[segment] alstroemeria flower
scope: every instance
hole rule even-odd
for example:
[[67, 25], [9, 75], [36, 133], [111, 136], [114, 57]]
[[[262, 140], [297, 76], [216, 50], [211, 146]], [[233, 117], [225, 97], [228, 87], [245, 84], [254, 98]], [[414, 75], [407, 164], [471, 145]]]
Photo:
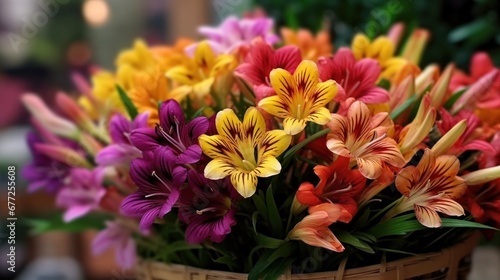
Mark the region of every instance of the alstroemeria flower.
[[231, 72], [236, 66], [235, 56], [226, 54], [216, 55], [207, 41], [203, 41], [197, 45], [194, 51], [194, 57], [184, 63], [186, 64], [174, 67], [168, 70], [166, 76], [178, 84], [180, 84], [170, 93], [175, 96], [184, 96], [188, 94], [198, 102], [202, 102], [208, 95], [215, 79]]
[[478, 185], [471, 185], [467, 187], [467, 191], [462, 199], [464, 207], [472, 214], [476, 222], [484, 224], [488, 224], [497, 228], [500, 228], [500, 213], [498, 209], [500, 209], [500, 179], [484, 184]]
[[340, 48], [333, 57], [323, 57], [318, 60], [318, 65], [321, 81], [334, 80], [341, 86], [345, 93], [345, 98], [353, 98], [368, 104], [377, 104], [389, 101], [389, 93], [384, 89], [376, 86], [377, 80], [381, 72], [381, 68], [376, 60], [367, 58], [356, 61], [356, 60], [351, 50], [347, 48]]
[[417, 166], [408, 166], [401, 170], [397, 176], [395, 182], [396, 187], [403, 196], [398, 205], [387, 213], [386, 217], [390, 217], [413, 209], [419, 222], [426, 227], [440, 227], [442, 223], [438, 213], [440, 212], [450, 216], [459, 216], [464, 215], [464, 208], [455, 200], [461, 197], [465, 192], [467, 187], [464, 180], [457, 176], [460, 166], [460, 162], [455, 156], [443, 155], [436, 158], [431, 151], [427, 149]]
[[[248, 46], [255, 38], [262, 38], [267, 44], [272, 45], [279, 41], [279, 37], [275, 34], [272, 33], [274, 24], [273, 19], [264, 17], [252, 19], [247, 18], [243, 19], [239, 19], [233, 16], [229, 16], [217, 27], [201, 26], [198, 31], [207, 38], [210, 45], [217, 53], [230, 53], [243, 46]], [[185, 50], [189, 53], [198, 46], [198, 44], [194, 44]]]
[[318, 165], [314, 167], [314, 173], [321, 179], [315, 188], [310, 182], [305, 182], [301, 184], [296, 194], [297, 199], [302, 205], [313, 206], [327, 202], [339, 205], [343, 207], [353, 216], [357, 213], [358, 208], [357, 201], [353, 198], [362, 191], [366, 184], [366, 180], [357, 169], [350, 170], [349, 166], [350, 158], [339, 157], [329, 166]]
[[337, 252], [342, 252], [345, 248], [340, 242], [329, 228], [330, 225], [338, 221], [352, 219], [343, 207], [333, 204], [328, 203], [327, 208], [323, 209], [323, 205], [319, 205], [315, 206], [316, 209], [300, 221], [295, 226], [288, 234], [287, 238], [291, 240], [300, 240], [309, 245], [323, 248]]
[[159, 117], [158, 104], [166, 100], [173, 99], [179, 102], [181, 102], [187, 92], [180, 92], [176, 95], [173, 94], [170, 89], [170, 83], [165, 74], [165, 67], [158, 65], [154, 66], [139, 73], [135, 76], [135, 85], [128, 93], [131, 99], [140, 113], [146, 112], [149, 113], [148, 125], [153, 126], [159, 122]]
[[372, 117], [370, 111], [366, 105], [360, 101], [356, 101], [348, 109], [347, 116], [343, 116], [338, 114], [333, 114], [328, 126], [331, 130], [327, 137], [327, 148], [335, 154], [355, 160], [362, 175], [369, 179], [377, 179], [382, 173], [383, 169], [386, 164], [392, 165], [398, 167], [403, 167], [406, 163], [395, 141], [386, 135], [393, 126], [393, 122], [386, 112], [379, 113]]
[[33, 160], [23, 168], [22, 172], [23, 178], [29, 182], [28, 191], [33, 192], [42, 189], [49, 193], [57, 193], [65, 184], [65, 178], [69, 175], [71, 168], [68, 164], [55, 160], [42, 153], [40, 153], [36, 147], [38, 143], [43, 143], [42, 138], [33, 132], [27, 135], [27, 143], [31, 153]]
[[96, 163], [101, 166], [112, 166], [123, 165], [128, 166], [133, 159], [140, 157], [142, 154], [140, 150], [133, 145], [130, 139], [130, 135], [133, 130], [147, 127], [148, 113], [141, 114], [131, 121], [129, 120], [119, 113], [116, 113], [111, 119], [109, 125], [109, 130], [112, 142], [112, 144], [99, 151], [99, 152], [96, 156]]
[[499, 165], [500, 165], [500, 132], [496, 132], [490, 142], [490, 145], [495, 149], [495, 153], [484, 153], [479, 157], [478, 162], [481, 168], [486, 168], [493, 167]]
[[329, 122], [331, 118], [331, 113], [325, 106], [336, 96], [338, 89], [335, 81], [331, 80], [323, 82], [319, 82], [319, 75], [317, 66], [313, 61], [304, 60], [299, 65], [293, 75], [289, 72], [283, 69], [274, 69], [270, 74], [271, 84], [277, 95], [268, 97], [259, 102], [257, 105], [267, 112], [273, 115], [283, 119], [283, 125], [284, 129], [288, 134], [295, 135], [303, 131], [308, 121], [323, 125]]
[[142, 151], [153, 151], [159, 146], [163, 146], [167, 148], [166, 156], [170, 157], [178, 164], [191, 164], [199, 161], [202, 153], [201, 149], [198, 144], [198, 137], [207, 131], [209, 125], [206, 117], [197, 117], [186, 124], [183, 110], [177, 101], [173, 100], [168, 100], [161, 104], [159, 111], [160, 124], [157, 124], [155, 128], [140, 128], [132, 131], [130, 138], [133, 144]]
[[231, 227], [236, 224], [234, 202], [241, 197], [233, 187], [227, 177], [221, 180], [208, 180], [203, 175], [191, 169], [188, 173], [188, 181], [189, 187], [182, 189], [179, 204], [179, 217], [181, 221], [187, 224], [186, 233], [186, 240], [190, 243], [200, 243], [208, 239], [217, 243], [222, 242], [227, 235], [231, 232]]
[[92, 249], [94, 254], [97, 255], [101, 254], [110, 248], [114, 248], [116, 260], [119, 265], [126, 269], [134, 268], [133, 267], [136, 263], [136, 245], [132, 236], [133, 232], [131, 229], [119, 221], [106, 221], [106, 228], [100, 231], [95, 237], [92, 243]]
[[384, 36], [380, 36], [371, 41], [369, 39], [365, 34], [358, 34], [352, 39], [351, 48], [356, 59], [360, 60], [364, 58], [371, 58], [377, 60], [382, 68], [382, 72], [379, 77], [381, 79], [393, 80], [399, 82], [410, 74], [417, 75], [420, 71], [419, 67], [404, 58], [394, 56], [395, 48], [394, 43], [388, 38]]
[[235, 73], [243, 78], [252, 85], [256, 96], [256, 102], [258, 102], [262, 99], [269, 96], [275, 95], [275, 91], [271, 86], [269, 75], [273, 69], [280, 68], [284, 69], [292, 74], [301, 62], [301, 57], [299, 49], [294, 46], [286, 46], [275, 50], [269, 45], [263, 42], [259, 42], [254, 44], [250, 47], [249, 52], [245, 58], [245, 62], [236, 68]]
[[255, 107], [250, 107], [246, 112], [242, 123], [238, 118], [232, 109], [226, 109], [219, 112], [216, 117], [216, 126], [218, 135], [200, 135], [199, 142], [204, 153], [212, 159], [205, 168], [204, 173], [205, 177], [214, 180], [222, 179], [230, 175], [232, 184], [241, 195], [246, 198], [251, 196], [256, 192], [257, 180], [258, 177], [269, 177], [278, 174], [281, 170], [281, 165], [276, 158], [289, 147], [291, 140], [291, 136], [286, 134], [283, 130], [276, 130], [266, 131], [266, 126], [265, 121], [261, 113]]
[[448, 152], [448, 154], [456, 155], [460, 155], [462, 152], [470, 150], [476, 150], [491, 154], [495, 153], [495, 150], [491, 144], [485, 141], [478, 139], [481, 136], [476, 131], [480, 124], [480, 119], [472, 112], [464, 110], [453, 116], [446, 110], [442, 108], [440, 111], [441, 119], [437, 124], [439, 131], [442, 135], [451, 130], [456, 124], [462, 120], [466, 120], [467, 124], [466, 130], [464, 132], [451, 148]]
[[[470, 76], [459, 70], [455, 70], [449, 85], [449, 89], [453, 92], [457, 91], [464, 87], [470, 86], [492, 71], [496, 68], [488, 54], [484, 52], [478, 52], [473, 55], [470, 64]], [[493, 84], [484, 95], [483, 94], [477, 102], [477, 106], [480, 108], [485, 108], [489, 109], [496, 108], [500, 108], [500, 75], [497, 75]]]
[[296, 31], [288, 28], [281, 28], [280, 31], [285, 45], [290, 45], [297, 46], [300, 50], [301, 54], [304, 59], [315, 61], [320, 57], [325, 56], [330, 56], [333, 51], [333, 47], [331, 43], [330, 37], [328, 32], [324, 30], [320, 31], [314, 36], [309, 30], [304, 29], [300, 29]]
[[69, 222], [75, 219], [83, 216], [94, 210], [98, 209], [100, 201], [104, 197], [106, 190], [103, 185], [104, 174], [104, 170], [99, 168], [94, 170], [90, 170], [82, 168], [73, 168], [69, 176], [69, 180], [65, 187], [58, 192], [56, 200], [56, 204], [60, 207], [67, 209], [63, 217], [65, 222]]
[[124, 199], [121, 207], [121, 211], [128, 216], [132, 217], [141, 218], [140, 225], [141, 230], [147, 232], [156, 218], [161, 219], [166, 214], [170, 212], [179, 198], [180, 187], [185, 181], [187, 174], [186, 169], [180, 166], [176, 166], [174, 159], [170, 155], [168, 148], [164, 147], [159, 147], [153, 152], [144, 152], [143, 157], [132, 161], [130, 173], [131, 179], [138, 185], [138, 190]]

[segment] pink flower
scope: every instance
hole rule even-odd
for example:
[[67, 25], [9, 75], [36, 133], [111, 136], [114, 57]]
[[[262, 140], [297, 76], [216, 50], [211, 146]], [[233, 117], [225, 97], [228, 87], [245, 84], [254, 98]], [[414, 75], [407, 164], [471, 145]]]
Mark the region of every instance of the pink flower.
[[292, 74], [301, 62], [301, 57], [300, 50], [295, 46], [285, 46], [276, 50], [275, 50], [269, 45], [261, 41], [252, 45], [245, 59], [245, 63], [241, 64], [236, 70], [236, 74], [240, 76], [245, 80], [252, 85], [256, 96], [256, 100], [257, 104], [263, 98], [275, 95], [275, 90], [271, 87], [269, 77], [270, 73], [273, 69], [280, 68], [284, 69]]
[[345, 96], [339, 94], [336, 100], [343, 101], [348, 98], [353, 98], [364, 103], [369, 104], [385, 103], [390, 100], [388, 92], [384, 89], [376, 86], [376, 82], [381, 72], [381, 68], [376, 60], [367, 58], [356, 61], [353, 52], [347, 48], [340, 48], [333, 57], [323, 57], [318, 60], [318, 66], [320, 73], [320, 80], [325, 81], [331, 79], [336, 81], [344, 90]]
[[131, 229], [118, 221], [106, 221], [106, 228], [99, 232], [95, 237], [92, 243], [93, 254], [98, 255], [110, 248], [114, 248], [116, 252], [115, 254], [117, 263], [124, 268], [133, 268], [136, 262], [136, 246], [131, 234], [133, 233]]
[[475, 131], [479, 126], [481, 121], [474, 113], [464, 110], [453, 116], [443, 108], [440, 110], [441, 120], [437, 122], [437, 126], [441, 134], [444, 135], [453, 128], [456, 124], [462, 120], [466, 120], [467, 126], [466, 130], [464, 132], [455, 143], [448, 152], [447, 154], [458, 155], [465, 151], [472, 150], [477, 150], [485, 153], [494, 154], [495, 150], [492, 145], [485, 141], [478, 139], [479, 135]]

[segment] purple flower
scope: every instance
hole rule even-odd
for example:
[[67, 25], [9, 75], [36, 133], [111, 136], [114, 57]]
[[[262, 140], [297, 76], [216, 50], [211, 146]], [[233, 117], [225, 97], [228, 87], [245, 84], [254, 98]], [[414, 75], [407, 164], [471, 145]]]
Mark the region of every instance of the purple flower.
[[34, 132], [27, 134], [27, 142], [33, 158], [32, 162], [25, 166], [22, 171], [22, 176], [29, 182], [28, 191], [33, 192], [43, 188], [49, 193], [56, 193], [64, 184], [64, 180], [68, 175], [71, 167], [64, 163], [55, 160], [42, 153], [41, 154], [35, 146], [39, 143], [43, 143], [42, 139], [36, 134]]
[[147, 127], [148, 113], [138, 115], [132, 122], [120, 114], [116, 114], [112, 117], [109, 125], [109, 129], [112, 141], [113, 144], [106, 147], [99, 152], [96, 157], [96, 163], [101, 166], [115, 166], [119, 165], [124, 166], [129, 166], [131, 161], [136, 158], [141, 157], [142, 152], [133, 145], [130, 139], [130, 134], [134, 129], [145, 128]]
[[189, 187], [182, 190], [181, 197], [179, 204], [179, 216], [180, 220], [187, 224], [186, 235], [187, 242], [192, 243], [200, 243], [208, 239], [214, 242], [222, 242], [226, 236], [231, 232], [231, 227], [236, 224], [235, 215], [235, 210], [233, 207], [233, 202], [241, 197], [232, 186], [228, 178], [214, 181], [206, 179], [203, 175], [191, 169], [188, 174], [188, 179]]
[[126, 215], [132, 217], [140, 218], [140, 230], [147, 232], [156, 218], [160, 219], [169, 212], [176, 203], [179, 197], [179, 189], [186, 179], [186, 169], [181, 166], [176, 166], [172, 158], [167, 156], [169, 150], [165, 147], [160, 146], [154, 152], [145, 152], [142, 159], [136, 159], [132, 161], [130, 173], [131, 178], [138, 185], [138, 190], [124, 199], [121, 208], [122, 212]]
[[102, 254], [106, 250], [110, 248], [114, 248], [117, 263], [122, 267], [126, 269], [133, 268], [136, 262], [136, 248], [134, 240], [132, 237], [133, 231], [122, 223], [118, 221], [106, 221], [106, 228], [98, 233], [95, 237], [92, 243], [92, 249], [94, 254], [97, 255]]
[[81, 168], [73, 168], [68, 178], [69, 180], [66, 186], [60, 190], [57, 195], [56, 202], [58, 206], [67, 209], [63, 217], [65, 222], [68, 222], [85, 215], [91, 211], [99, 208], [99, 204], [101, 200], [106, 194], [106, 190], [102, 184], [104, 177], [104, 170], [99, 168], [92, 170]]
[[191, 164], [199, 161], [202, 153], [202, 151], [198, 143], [198, 137], [207, 131], [209, 124], [206, 117], [198, 117], [192, 120], [186, 125], [185, 118], [181, 106], [174, 100], [168, 100], [161, 104], [159, 111], [160, 124], [153, 128], [140, 128], [133, 131], [131, 135], [131, 140], [133, 144], [143, 152], [155, 150], [159, 146], [164, 146], [168, 149], [164, 153], [166, 157], [173, 158], [175, 163], [180, 164]]
[[[213, 27], [203, 26], [199, 28], [199, 32], [203, 35], [207, 37], [212, 48], [217, 53], [229, 53], [242, 46], [248, 46], [256, 38], [261, 38], [268, 44], [273, 45], [279, 41], [279, 37], [273, 33], [273, 27], [274, 23], [272, 19], [268, 18], [240, 19], [232, 16], [229, 17], [217, 27]], [[193, 53], [196, 48], [197, 44], [189, 46], [186, 50], [187, 53]]]

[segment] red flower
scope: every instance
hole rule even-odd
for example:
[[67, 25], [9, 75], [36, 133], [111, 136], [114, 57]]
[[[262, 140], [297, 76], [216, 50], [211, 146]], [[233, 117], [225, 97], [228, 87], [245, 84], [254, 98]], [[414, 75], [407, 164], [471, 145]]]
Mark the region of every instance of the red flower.
[[302, 60], [300, 50], [294, 46], [285, 46], [274, 51], [271, 46], [261, 41], [252, 45], [247, 56], [244, 63], [237, 67], [236, 74], [240, 76], [253, 86], [256, 97], [256, 102], [258, 102], [262, 99], [276, 94], [270, 83], [269, 76], [271, 71], [276, 68], [281, 68], [291, 73], [293, 73]]
[[321, 179], [315, 188], [311, 183], [307, 182], [302, 183], [299, 188], [296, 195], [298, 201], [302, 204], [309, 206], [315, 206], [327, 202], [340, 205], [344, 208], [353, 216], [357, 213], [358, 207], [357, 203], [354, 197], [360, 193], [365, 185], [367, 179], [357, 170], [350, 170], [349, 165], [349, 158], [343, 157], [339, 157], [329, 166], [317, 165], [314, 169], [315, 174]]
[[496, 228], [500, 228], [500, 179], [481, 185], [468, 186], [467, 191], [461, 202], [464, 206], [473, 216], [476, 222], [484, 224], [488, 224]]
[[340, 48], [333, 57], [323, 57], [318, 60], [318, 66], [320, 73], [320, 80], [325, 81], [331, 79], [336, 81], [342, 87], [345, 92], [345, 96], [339, 94], [336, 99], [343, 101], [347, 98], [353, 98], [368, 104], [377, 104], [389, 101], [389, 93], [384, 89], [376, 86], [377, 80], [381, 72], [381, 68], [376, 60], [367, 58], [356, 61], [353, 52], [347, 48]]

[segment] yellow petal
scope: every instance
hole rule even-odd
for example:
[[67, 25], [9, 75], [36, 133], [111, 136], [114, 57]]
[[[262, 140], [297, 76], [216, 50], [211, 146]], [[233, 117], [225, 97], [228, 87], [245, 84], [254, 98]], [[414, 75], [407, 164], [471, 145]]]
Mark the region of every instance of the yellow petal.
[[332, 101], [337, 94], [338, 90], [337, 83], [333, 80], [329, 80], [321, 83], [318, 83], [316, 89], [314, 90], [309, 98], [313, 102], [311, 108], [312, 112], [318, 108], [323, 107]]
[[366, 56], [366, 52], [370, 45], [370, 42], [367, 36], [363, 34], [356, 34], [351, 44], [351, 48], [356, 60], [360, 60]]
[[197, 98], [201, 100], [203, 97], [207, 96], [210, 92], [211, 87], [214, 82], [214, 78], [209, 78], [195, 84], [194, 85], [192, 89], [195, 94], [196, 94]]
[[265, 121], [261, 113], [254, 107], [249, 107], [245, 113], [243, 122], [242, 127], [242, 131], [249, 141], [253, 143], [258, 142], [264, 135], [266, 131], [266, 126]]
[[371, 158], [356, 158], [357, 163], [360, 173], [365, 177], [369, 179], [374, 179], [378, 178], [381, 174], [383, 169], [382, 162], [381, 160], [373, 157]]
[[284, 130], [287, 133], [291, 135], [295, 135], [303, 131], [307, 123], [308, 122], [304, 119], [297, 119], [289, 117], [283, 120], [283, 124]]
[[270, 82], [272, 87], [275, 91], [277, 95], [281, 98], [282, 102], [288, 106], [291, 104], [293, 95], [294, 95], [297, 88], [297, 86], [292, 74], [285, 70], [280, 68], [278, 68], [271, 71], [270, 76]]
[[242, 124], [232, 109], [225, 109], [217, 113], [216, 120], [216, 127], [219, 134], [224, 137], [232, 140], [230, 141], [235, 141], [236, 137], [240, 135], [242, 129]]
[[235, 169], [232, 165], [221, 159], [213, 159], [213, 160], [209, 162], [206, 166], [204, 170], [204, 176], [209, 179], [215, 180], [222, 179], [231, 174], [231, 172]]
[[209, 41], [202, 41], [197, 47], [194, 54], [194, 60], [198, 68], [199, 68], [203, 71], [204, 70], [211, 69], [214, 64], [215, 60], [215, 56], [208, 42]]
[[290, 116], [289, 110], [289, 106], [285, 103], [282, 100], [280, 96], [274, 95], [276, 96], [272, 96], [262, 99], [258, 104], [258, 106], [270, 114], [280, 118], [285, 118]]
[[234, 187], [238, 192], [241, 195], [245, 198], [251, 197], [255, 192], [257, 183], [257, 178], [253, 172], [234, 171], [231, 175], [230, 179]]
[[273, 130], [265, 133], [264, 137], [262, 141], [259, 145], [259, 158], [270, 157], [276, 157], [282, 154], [289, 146], [291, 142], [291, 136], [282, 130]]
[[176, 66], [167, 71], [166, 76], [174, 81], [175, 81], [183, 85], [192, 85], [196, 82], [192, 74], [192, 71], [190, 70], [184, 66]]
[[315, 113], [309, 115], [306, 119], [307, 120], [315, 123], [320, 125], [324, 125], [328, 123], [331, 119], [332, 118], [331, 113], [327, 108], [323, 107], [319, 108], [318, 108]]
[[297, 92], [295, 93], [301, 96], [310, 96], [315, 90], [317, 85], [319, 81], [319, 75], [317, 65], [313, 61], [307, 60], [303, 60], [299, 65], [293, 74], [293, 78], [295, 79], [297, 87]]
[[275, 157], [269, 156], [262, 158], [261, 160], [258, 167], [253, 171], [256, 176], [261, 177], [269, 177], [278, 174], [281, 170], [281, 164]]
[[367, 51], [367, 57], [376, 59], [381, 63], [389, 59], [393, 56], [394, 50], [394, 46], [392, 42], [388, 38], [384, 36], [380, 36], [375, 39], [371, 44]]
[[214, 159], [222, 157], [227, 158], [226, 154], [230, 152], [229, 150], [229, 146], [225, 138], [219, 135], [215, 135], [209, 136], [204, 134], [199, 137], [199, 144], [203, 152], [208, 156]]

